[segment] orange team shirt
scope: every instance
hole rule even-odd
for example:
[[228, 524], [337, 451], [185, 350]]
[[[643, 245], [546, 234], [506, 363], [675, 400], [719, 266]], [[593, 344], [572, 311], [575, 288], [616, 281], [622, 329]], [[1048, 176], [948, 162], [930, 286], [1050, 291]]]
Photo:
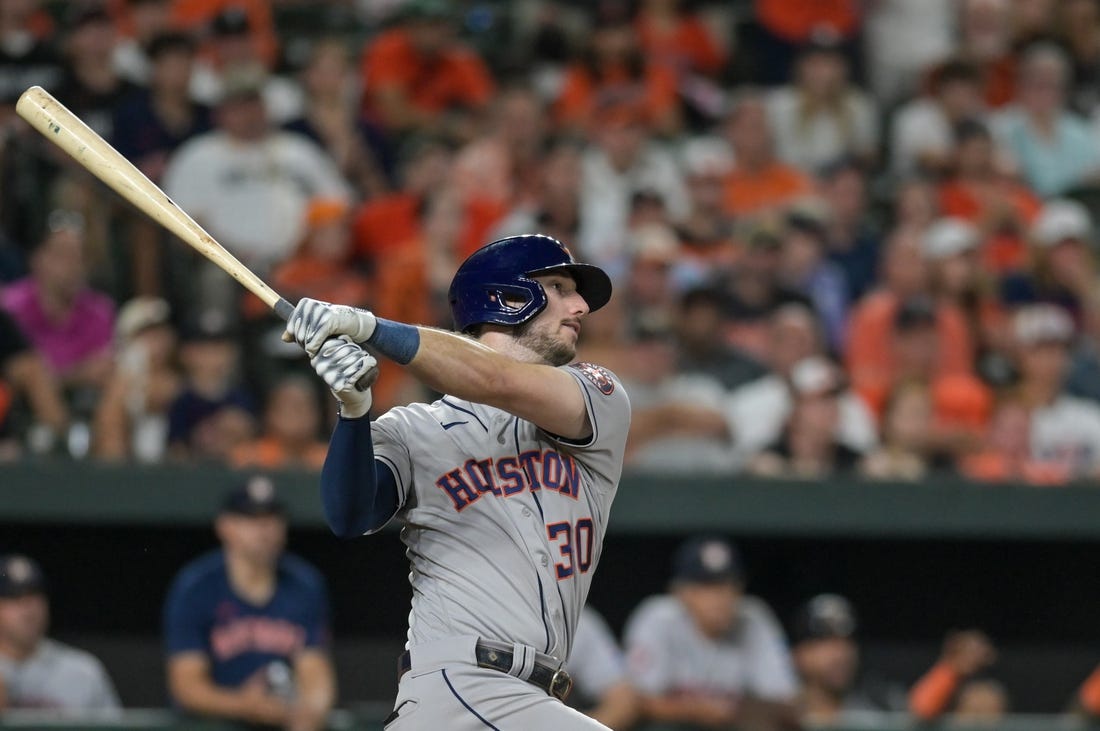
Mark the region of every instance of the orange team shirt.
[[669, 31], [663, 31], [644, 14], [640, 14], [635, 22], [635, 29], [646, 57], [657, 61], [675, 70], [694, 70], [711, 76], [721, 71], [726, 59], [725, 53], [702, 22], [695, 16], [682, 17]]
[[[869, 295], [853, 309], [849, 324], [849, 338], [845, 360], [853, 387], [875, 413], [881, 415], [887, 398], [896, 378], [896, 369], [889, 344], [892, 338], [893, 324], [898, 302], [894, 293], [879, 291]], [[971, 337], [965, 319], [959, 309], [942, 304], [937, 310], [938, 356], [939, 370], [936, 377], [953, 376], [969, 376], [973, 373], [974, 350]]]
[[857, 6], [859, 0], [756, 0], [755, 7], [756, 17], [762, 25], [776, 35], [791, 42], [804, 42], [809, 40], [815, 32], [826, 26], [844, 38], [852, 37], [858, 28], [860, 20], [860, 12]]
[[375, 262], [381, 254], [391, 252], [418, 238], [422, 231], [421, 218], [422, 201], [419, 197], [409, 193], [398, 192], [367, 201], [363, 204], [355, 215], [353, 229], [357, 255], [369, 262]]
[[678, 102], [676, 76], [667, 68], [658, 64], [648, 64], [640, 82], [631, 78], [625, 68], [612, 69], [601, 81], [594, 78], [586, 66], [575, 64], [567, 70], [560, 94], [554, 106], [555, 121], [560, 125], [571, 126], [584, 126], [592, 122], [599, 101], [602, 97], [621, 96], [624, 110], [635, 104], [642, 109], [647, 123], [656, 124], [673, 112]]
[[311, 443], [301, 455], [291, 455], [279, 441], [272, 437], [262, 437], [234, 448], [230, 456], [230, 460], [235, 468], [278, 469], [296, 467], [318, 470], [323, 466], [327, 452], [327, 444], [320, 442]]
[[774, 162], [764, 170], [750, 171], [737, 168], [730, 172], [724, 183], [724, 207], [727, 214], [737, 216], [758, 212], [788, 204], [800, 197], [812, 192], [813, 186], [809, 177], [798, 169], [779, 162]]
[[399, 28], [385, 32], [378, 36], [363, 55], [361, 71], [366, 93], [363, 101], [365, 114], [378, 114], [371, 105], [373, 92], [382, 89], [399, 89], [405, 92], [414, 107], [423, 112], [440, 112], [452, 106], [481, 107], [489, 101], [494, 91], [494, 85], [485, 63], [472, 51], [463, 47], [452, 47], [435, 60], [422, 57], [412, 45], [406, 32]]
[[[306, 297], [358, 307], [368, 307], [371, 303], [371, 287], [368, 278], [343, 264], [318, 259], [306, 254], [299, 253], [278, 266], [271, 275], [271, 287], [292, 301]], [[269, 309], [255, 295], [249, 295], [243, 300], [242, 309], [246, 318], [253, 319], [265, 316]]]
[[[942, 185], [939, 192], [940, 205], [943, 215], [962, 218], [980, 226], [988, 213], [984, 193], [975, 185], [957, 181], [951, 181]], [[1021, 234], [995, 232], [986, 237], [981, 252], [984, 265], [994, 273], [999, 274], [1022, 268], [1026, 264], [1027, 245], [1025, 237]], [[1042, 204], [1040, 199], [1023, 186], [1006, 184], [992, 191], [1000, 201], [1009, 204], [1025, 228], [1029, 228], [1039, 214]]]
[[231, 8], [241, 8], [246, 12], [251, 33], [258, 46], [260, 54], [270, 69], [275, 64], [278, 46], [271, 9], [270, 0], [174, 0], [172, 8], [172, 20], [178, 28], [194, 31], [207, 25], [220, 13]]
[[1064, 484], [1070, 480], [1072, 474], [1062, 465], [1031, 460], [1018, 460], [994, 451], [987, 451], [964, 457], [960, 462], [960, 470], [964, 476], [972, 480], [987, 482], [1015, 482], [1022, 481], [1034, 486], [1056, 486]]

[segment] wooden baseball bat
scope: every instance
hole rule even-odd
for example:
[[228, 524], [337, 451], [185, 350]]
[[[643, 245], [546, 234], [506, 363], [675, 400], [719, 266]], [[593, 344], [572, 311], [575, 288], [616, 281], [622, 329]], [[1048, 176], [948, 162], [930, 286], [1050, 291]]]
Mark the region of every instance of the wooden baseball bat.
[[39, 86], [32, 86], [21, 95], [16, 105], [17, 113], [51, 142], [59, 147], [102, 182], [219, 267], [259, 298], [283, 320], [288, 320], [295, 308], [229, 252], [119, 152], [50, 94]]

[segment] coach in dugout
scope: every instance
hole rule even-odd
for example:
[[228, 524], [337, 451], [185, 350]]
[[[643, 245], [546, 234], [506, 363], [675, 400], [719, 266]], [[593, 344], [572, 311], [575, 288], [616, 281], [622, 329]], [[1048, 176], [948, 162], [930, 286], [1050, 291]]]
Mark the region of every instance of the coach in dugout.
[[335, 673], [328, 654], [329, 628], [327, 592], [321, 573], [302, 559], [284, 551], [287, 526], [284, 508], [269, 479], [256, 475], [226, 496], [214, 527], [223, 547], [198, 558], [182, 568], [171, 586], [165, 606], [164, 621], [169, 692], [176, 707], [193, 714], [279, 727], [292, 731], [316, 731], [323, 728], [335, 699]]

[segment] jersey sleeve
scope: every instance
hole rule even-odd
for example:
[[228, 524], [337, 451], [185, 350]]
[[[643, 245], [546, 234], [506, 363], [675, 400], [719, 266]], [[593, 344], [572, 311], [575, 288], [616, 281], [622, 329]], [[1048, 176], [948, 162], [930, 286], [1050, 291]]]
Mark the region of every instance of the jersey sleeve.
[[188, 651], [207, 651], [207, 641], [206, 632], [207, 618], [203, 610], [202, 596], [195, 589], [195, 585], [184, 577], [179, 577], [169, 591], [164, 610], [164, 627], [165, 649], [169, 656]]
[[574, 679], [580, 691], [589, 698], [595, 700], [601, 696], [610, 688], [625, 678], [625, 662], [619, 646], [603, 618], [592, 610], [585, 608], [582, 612], [573, 643], [573, 648], [567, 669]]
[[589, 438], [582, 440], [573, 440], [547, 435], [556, 441], [568, 447], [581, 460], [596, 472], [605, 476], [613, 483], [618, 481], [624, 459], [626, 440], [630, 425], [631, 409], [628, 397], [621, 383], [611, 371], [590, 363], [581, 362], [561, 367], [575, 379], [582, 392], [592, 433]]
[[749, 672], [747, 688], [752, 694], [762, 699], [781, 702], [794, 700], [798, 686], [786, 640], [778, 621], [768, 607], [757, 600], [746, 598], [745, 615], [750, 620], [746, 640]]
[[414, 438], [414, 426], [407, 409], [399, 407], [390, 410], [371, 423], [375, 459], [388, 467], [395, 477], [398, 491], [398, 512], [407, 502], [413, 488], [412, 460], [409, 448], [410, 438]]
[[91, 678], [87, 708], [91, 710], [106, 711], [115, 711], [121, 709], [121, 704], [115, 688], [104, 665], [97, 659], [93, 658]]

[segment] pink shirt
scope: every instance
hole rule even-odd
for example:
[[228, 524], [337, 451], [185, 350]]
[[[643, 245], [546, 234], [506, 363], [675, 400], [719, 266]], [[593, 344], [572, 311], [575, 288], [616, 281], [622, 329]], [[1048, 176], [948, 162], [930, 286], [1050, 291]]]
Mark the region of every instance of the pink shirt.
[[44, 311], [39, 300], [37, 283], [28, 276], [0, 291], [0, 304], [16, 321], [24, 335], [57, 372], [63, 373], [110, 346], [114, 331], [115, 305], [109, 298], [90, 289], [86, 289], [77, 296], [71, 309], [61, 321], [52, 321]]

